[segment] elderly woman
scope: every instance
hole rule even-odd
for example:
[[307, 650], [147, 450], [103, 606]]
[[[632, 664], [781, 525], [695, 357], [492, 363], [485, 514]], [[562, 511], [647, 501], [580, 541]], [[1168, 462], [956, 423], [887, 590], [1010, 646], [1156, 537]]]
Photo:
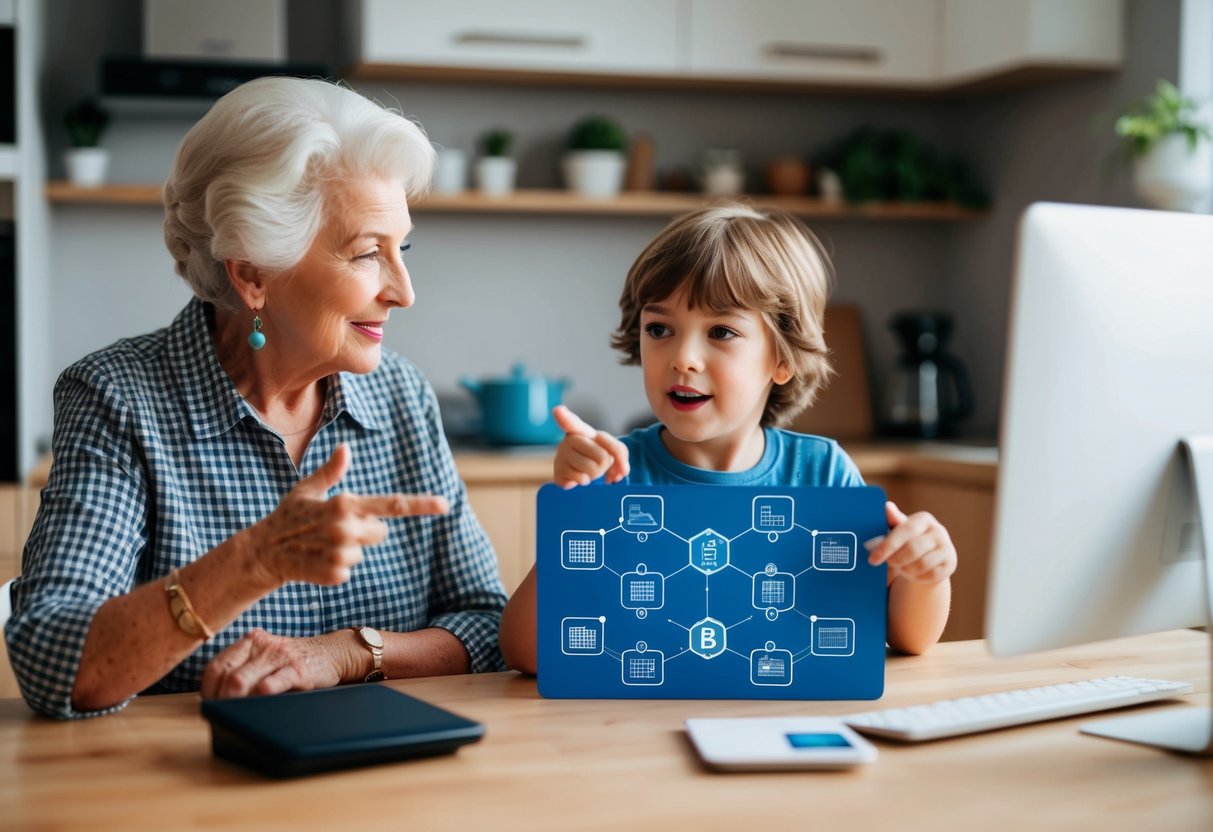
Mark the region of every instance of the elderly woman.
[[412, 228], [408, 199], [429, 184], [434, 151], [416, 125], [347, 89], [317, 80], [266, 78], [245, 84], [222, 98], [183, 140], [164, 188], [166, 244], [195, 296], [169, 327], [104, 348], [64, 371], [55, 388], [54, 462], [13, 596], [6, 643], [26, 701], [41, 713], [65, 719], [116, 710], [139, 692], [198, 691], [207, 697], [233, 697], [391, 678], [504, 669], [496, 638], [505, 597], [491, 546], [470, 508], [442, 432], [435, 396], [418, 369], [381, 346], [391, 312], [411, 306], [415, 297], [403, 259]]

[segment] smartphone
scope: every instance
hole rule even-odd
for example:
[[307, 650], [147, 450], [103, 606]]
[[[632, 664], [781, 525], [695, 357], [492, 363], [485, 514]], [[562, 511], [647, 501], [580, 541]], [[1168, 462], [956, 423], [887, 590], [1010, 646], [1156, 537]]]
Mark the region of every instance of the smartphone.
[[771, 718], [694, 718], [684, 721], [687, 732], [704, 763], [713, 769], [730, 770], [846, 769], [873, 762], [877, 756], [877, 749], [838, 719], [822, 717], [775, 717]]

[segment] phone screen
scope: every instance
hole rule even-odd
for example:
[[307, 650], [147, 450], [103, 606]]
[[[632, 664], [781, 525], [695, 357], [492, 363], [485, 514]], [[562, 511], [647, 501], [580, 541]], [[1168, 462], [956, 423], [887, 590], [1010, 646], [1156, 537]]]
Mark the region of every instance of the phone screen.
[[798, 749], [837, 748], [848, 748], [852, 746], [842, 734], [832, 733], [789, 733], [785, 735], [787, 740], [792, 747]]

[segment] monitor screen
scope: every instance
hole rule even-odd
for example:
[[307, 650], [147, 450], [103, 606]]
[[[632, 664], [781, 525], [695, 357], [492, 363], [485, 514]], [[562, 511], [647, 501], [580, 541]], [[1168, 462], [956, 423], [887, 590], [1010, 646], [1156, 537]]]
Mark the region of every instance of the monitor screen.
[[[1213, 597], [1213, 568], [1206, 570], [1202, 527], [1213, 535], [1213, 217], [1153, 211], [1042, 203], [1029, 207], [1021, 222], [1011, 306], [995, 522], [987, 598], [986, 640], [994, 655], [1007, 655], [1209, 623]], [[1183, 707], [1085, 725], [1083, 732], [1203, 755], [1213, 754], [1213, 711], [1206, 707]]]
[[985, 629], [989, 647], [995, 655], [1008, 655], [1155, 631], [1202, 625], [1208, 621], [1201, 529], [1182, 437], [1213, 436], [1213, 216], [1043, 203], [1030, 206], [1021, 222], [1011, 308], [1000, 445], [1000, 465]]

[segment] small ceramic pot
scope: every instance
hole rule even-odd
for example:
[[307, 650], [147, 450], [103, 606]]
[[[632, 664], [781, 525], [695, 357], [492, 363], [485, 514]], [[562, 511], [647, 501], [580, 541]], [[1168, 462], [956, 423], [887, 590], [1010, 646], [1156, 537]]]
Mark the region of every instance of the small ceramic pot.
[[808, 188], [810, 177], [810, 169], [808, 165], [798, 158], [791, 156], [774, 158], [767, 163], [765, 172], [768, 188], [772, 194], [783, 196], [797, 196], [805, 194]]
[[563, 439], [563, 432], [552, 417], [551, 410], [562, 402], [562, 395], [569, 382], [562, 379], [550, 379], [540, 376], [528, 375], [523, 365], [517, 363], [508, 377], [474, 380], [464, 377], [459, 383], [474, 395], [480, 406], [482, 414], [482, 431], [486, 440], [497, 445], [520, 445], [553, 444]]
[[477, 160], [475, 170], [478, 190], [488, 196], [503, 196], [512, 193], [514, 189], [516, 173], [516, 160], [509, 157], [486, 157]]
[[86, 148], [73, 148], [66, 151], [64, 157], [69, 181], [78, 187], [91, 188], [101, 187], [105, 182], [109, 156], [108, 150], [96, 146]]
[[606, 150], [584, 150], [567, 152], [562, 161], [563, 176], [567, 187], [582, 196], [593, 198], [613, 198], [621, 191], [626, 165], [626, 158], [621, 152]]

